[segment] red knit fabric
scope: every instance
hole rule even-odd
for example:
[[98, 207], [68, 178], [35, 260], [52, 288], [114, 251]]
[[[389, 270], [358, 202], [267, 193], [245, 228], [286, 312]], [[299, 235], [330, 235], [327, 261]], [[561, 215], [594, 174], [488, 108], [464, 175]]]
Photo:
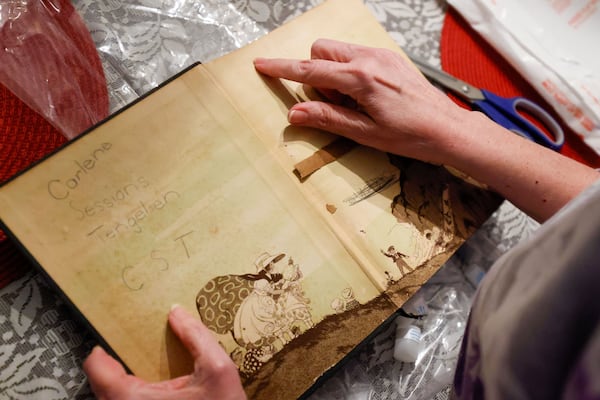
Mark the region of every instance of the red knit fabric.
[[42, 158], [50, 152], [66, 142], [66, 138], [39, 114], [33, 111], [4, 86], [0, 84], [0, 183], [5, 181], [34, 162]]
[[[0, 29], [0, 42], [4, 44], [0, 52], [0, 61], [8, 60], [9, 56], [4, 49], [10, 47], [10, 51], [32, 62], [29, 69], [22, 71], [23, 78], [42, 81], [48, 79], [49, 84], [44, 92], [31, 94], [15, 89], [26, 98], [33, 95], [62, 100], [54, 105], [56, 116], [82, 132], [96, 120], [100, 120], [108, 116], [108, 93], [101, 62], [90, 34], [69, 0], [56, 0], [51, 8], [46, 8], [43, 1], [29, 3], [30, 12]], [[0, 83], [0, 185], [16, 174], [47, 155], [66, 142], [66, 138], [43, 117], [31, 108], [4, 85]], [[0, 230], [0, 288], [6, 285], [29, 269], [29, 264], [16, 248], [15, 244], [6, 239], [5, 234]], [[51, 77], [61, 73], [55, 67], [67, 64], [70, 69], [69, 76], [59, 78], [71, 82], [73, 87], [83, 88], [85, 104], [70, 104], [69, 95], [63, 96], [65, 88], [53, 86]], [[20, 46], [14, 46], [16, 32], [27, 32], [27, 24], [51, 24], [54, 29], [45, 35], [33, 35]], [[13, 76], [3, 76], [3, 82], [14, 87], [18, 80]]]
[[523, 96], [537, 103], [549, 112], [559, 122], [565, 133], [565, 144], [560, 153], [596, 168], [600, 167], [600, 156], [587, 146], [580, 137], [566, 126], [548, 104], [526, 80], [490, 45], [464, 20], [456, 10], [449, 8], [445, 18], [440, 40], [442, 68], [451, 74], [469, 83], [507, 97], [518, 96]]

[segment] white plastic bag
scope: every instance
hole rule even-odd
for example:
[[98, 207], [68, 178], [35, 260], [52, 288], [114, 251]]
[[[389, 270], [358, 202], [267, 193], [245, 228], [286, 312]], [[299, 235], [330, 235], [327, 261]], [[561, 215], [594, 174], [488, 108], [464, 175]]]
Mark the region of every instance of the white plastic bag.
[[453, 7], [501, 54], [505, 57], [554, 109], [567, 125], [582, 137], [586, 144], [600, 154], [600, 53], [597, 41], [600, 37], [600, 3], [596, 0], [448, 0], [449, 4]]

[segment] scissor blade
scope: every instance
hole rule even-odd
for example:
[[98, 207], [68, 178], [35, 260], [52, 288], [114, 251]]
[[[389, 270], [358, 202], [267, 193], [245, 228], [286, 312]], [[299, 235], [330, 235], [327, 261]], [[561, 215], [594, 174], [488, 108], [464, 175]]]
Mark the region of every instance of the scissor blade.
[[433, 83], [439, 85], [455, 94], [465, 100], [470, 101], [476, 101], [486, 99], [481, 91], [481, 90], [445, 72], [433, 67], [426, 63], [410, 56], [411, 61], [418, 67], [425, 77]]

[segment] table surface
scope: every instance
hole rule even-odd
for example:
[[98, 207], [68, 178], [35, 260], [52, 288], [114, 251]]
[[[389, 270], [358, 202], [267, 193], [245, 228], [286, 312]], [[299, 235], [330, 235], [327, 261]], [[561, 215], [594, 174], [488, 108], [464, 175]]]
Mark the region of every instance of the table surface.
[[[73, 4], [89, 28], [102, 60], [109, 89], [111, 112], [115, 112], [195, 61], [212, 59], [244, 45], [318, 4], [320, 0], [238, 0], [227, 2], [188, 0], [168, 2], [142, 0], [123, 2], [96, 2], [92, 0], [74, 0]], [[538, 225], [506, 201], [500, 208], [439, 272], [415, 296], [413, 304], [428, 313], [419, 323], [423, 332], [424, 350], [415, 364], [408, 364], [393, 360], [394, 326], [383, 327], [381, 333], [360, 348], [309, 397], [313, 400], [338, 398], [367, 399], [446, 399], [474, 287], [468, 278], [490, 266], [497, 256], [534, 231]], [[0, 399], [18, 392], [28, 392], [27, 398], [93, 398], [80, 364], [96, 341], [76, 320], [67, 307], [37, 272], [31, 272], [0, 290]], [[447, 6], [443, 0], [367, 0], [366, 4], [398, 44], [407, 52], [435, 66], [440, 66], [439, 46], [441, 31]]]

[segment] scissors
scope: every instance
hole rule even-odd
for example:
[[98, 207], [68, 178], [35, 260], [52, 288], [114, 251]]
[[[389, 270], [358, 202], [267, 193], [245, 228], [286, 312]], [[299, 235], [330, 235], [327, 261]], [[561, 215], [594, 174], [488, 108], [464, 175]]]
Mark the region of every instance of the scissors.
[[[522, 97], [505, 98], [486, 90], [475, 87], [453, 76], [411, 57], [411, 60], [431, 82], [455, 94], [463, 100], [468, 102], [472, 108], [481, 111], [494, 121], [517, 134], [558, 152], [564, 144], [564, 134], [562, 129], [554, 118], [534, 102]], [[519, 113], [519, 110], [530, 115], [539, 121], [550, 132], [551, 136], [537, 127]]]

